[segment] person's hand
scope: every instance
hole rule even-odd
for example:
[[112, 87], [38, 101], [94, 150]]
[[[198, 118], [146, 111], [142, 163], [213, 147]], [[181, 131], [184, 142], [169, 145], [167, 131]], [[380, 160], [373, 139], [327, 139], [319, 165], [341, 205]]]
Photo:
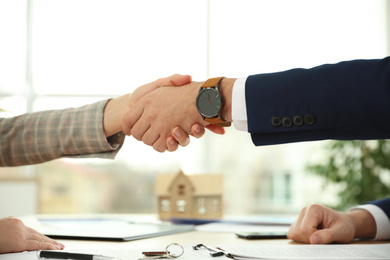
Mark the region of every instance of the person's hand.
[[121, 131], [130, 136], [130, 131], [127, 126], [123, 124], [123, 118], [126, 113], [131, 107], [135, 103], [141, 98], [148, 93], [152, 91], [157, 88], [167, 85], [171, 86], [173, 85], [180, 86], [191, 82], [191, 76], [187, 75], [182, 75], [176, 74], [169, 77], [159, 79], [153, 82], [144, 85], [136, 89], [133, 94], [126, 94], [116, 98], [109, 100], [104, 110], [103, 121], [103, 130], [106, 137], [108, 137]]
[[156, 89], [161, 87], [168, 86], [182, 86], [191, 83], [192, 79], [193, 78], [189, 75], [185, 75], [175, 74], [174, 75], [167, 77], [158, 79], [152, 82], [139, 87], [132, 93], [129, 99], [129, 107], [131, 107], [147, 94]]
[[[137, 103], [142, 97], [156, 89], [165, 86], [181, 86], [187, 84], [191, 82], [191, 76], [185, 75], [174, 74], [174, 75], [165, 78], [161, 78], [157, 80], [137, 88], [132, 94], [128, 96], [126, 103], [127, 103], [126, 108], [131, 109], [133, 105]], [[171, 149], [176, 150], [178, 145], [185, 146], [188, 144], [189, 141], [188, 134], [186, 139], [184, 136], [174, 140], [175, 145], [171, 146]], [[121, 130], [127, 135], [131, 135], [130, 129], [123, 119], [121, 125]], [[176, 146], [176, 149], [173, 147]], [[172, 142], [170, 139], [170, 143]]]
[[[189, 136], [184, 130], [179, 127], [175, 127], [172, 131], [172, 136], [168, 136], [166, 143], [167, 147], [167, 150], [171, 152], [177, 150], [179, 144], [184, 147], [188, 145], [190, 143]], [[206, 130], [204, 128], [210, 129], [209, 130], [214, 133], [223, 135], [225, 133], [225, 129], [222, 127], [215, 124], [210, 124], [204, 127], [197, 123], [195, 123], [191, 128], [191, 135], [195, 137], [196, 138], [200, 138], [204, 135], [205, 131]]]
[[324, 206], [314, 204], [307, 207], [303, 208], [296, 222], [290, 227], [287, 237], [295, 241], [313, 244], [326, 244], [334, 242], [347, 243], [351, 242], [355, 238], [371, 238], [375, 236], [376, 232], [376, 225], [375, 221], [369, 212], [360, 209], [345, 213], [339, 212]]
[[198, 82], [193, 82], [189, 84], [181, 87], [170, 87], [166, 86], [162, 88], [155, 89], [138, 100], [128, 111], [124, 118], [124, 124], [126, 131], [139, 141], [142, 141], [146, 144], [152, 146], [157, 151], [162, 152], [168, 149], [167, 143], [167, 139], [173, 131], [174, 127], [180, 127], [186, 134], [191, 133], [191, 126], [196, 123], [204, 126], [209, 125], [201, 117], [195, 106], [195, 102], [197, 94], [202, 83]]
[[11, 217], [9, 217], [0, 219], [0, 253], [9, 253], [26, 251], [45, 250], [60, 250], [64, 249], [64, 245], [58, 242], [43, 235], [31, 228], [25, 226], [21, 220]]

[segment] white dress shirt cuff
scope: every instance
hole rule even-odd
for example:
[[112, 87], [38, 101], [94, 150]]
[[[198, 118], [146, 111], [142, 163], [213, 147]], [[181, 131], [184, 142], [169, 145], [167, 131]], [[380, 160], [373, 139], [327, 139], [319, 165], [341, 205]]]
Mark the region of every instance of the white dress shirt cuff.
[[242, 131], [248, 131], [247, 116], [246, 106], [245, 91], [245, 85], [247, 77], [241, 77], [243, 78], [238, 78], [235, 82], [233, 87], [232, 98], [232, 120], [234, 125], [237, 130]]
[[375, 219], [377, 230], [376, 236], [375, 236], [374, 240], [386, 240], [390, 239], [390, 220], [381, 208], [375, 205], [371, 204], [364, 204], [366, 205], [361, 205], [351, 208], [350, 211], [356, 210], [359, 209], [363, 209], [369, 212], [373, 217]]

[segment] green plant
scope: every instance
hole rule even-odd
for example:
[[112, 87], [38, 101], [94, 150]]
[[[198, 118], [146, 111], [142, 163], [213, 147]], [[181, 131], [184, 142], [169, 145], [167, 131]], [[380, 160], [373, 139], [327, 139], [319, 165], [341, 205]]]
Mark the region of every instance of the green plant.
[[324, 164], [312, 165], [308, 165], [308, 170], [317, 174], [325, 178], [325, 184], [336, 183], [340, 188], [339, 196], [340, 200], [340, 204], [332, 207], [343, 211], [349, 207], [358, 204], [387, 197], [390, 195], [390, 140], [372, 140], [368, 141], [333, 141], [326, 148], [330, 156], [325, 160]]

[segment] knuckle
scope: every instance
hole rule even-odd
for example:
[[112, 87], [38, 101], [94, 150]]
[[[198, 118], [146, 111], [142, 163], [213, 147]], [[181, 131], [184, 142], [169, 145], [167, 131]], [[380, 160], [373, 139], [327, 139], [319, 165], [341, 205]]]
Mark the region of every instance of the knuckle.
[[20, 227], [24, 226], [23, 222], [19, 219], [12, 217], [9, 218], [9, 219], [12, 223], [14, 225]]
[[145, 120], [148, 122], [154, 122], [156, 120], [157, 116], [157, 115], [153, 113], [149, 113], [145, 116]]
[[297, 234], [293, 233], [289, 234], [288, 234], [287, 238], [288, 236], [288, 238], [293, 240], [296, 241], [297, 241], [299, 237], [298, 236]]
[[142, 142], [147, 145], [151, 146], [153, 144], [150, 140], [150, 138], [148, 138], [144, 135], [142, 138]]
[[165, 145], [163, 145], [158, 141], [160, 140], [156, 141], [153, 145], [153, 149], [157, 151], [158, 152], [163, 153], [166, 149]]
[[300, 229], [300, 233], [304, 235], [307, 235], [312, 233], [313, 229], [306, 226], [302, 226]]
[[322, 208], [322, 206], [318, 204], [313, 204], [309, 206], [309, 209], [315, 209]]
[[305, 214], [305, 212], [306, 212], [308, 207], [305, 207], [301, 209], [300, 214]]
[[142, 135], [139, 134], [135, 132], [131, 132], [131, 134], [136, 140], [141, 141], [142, 141]]

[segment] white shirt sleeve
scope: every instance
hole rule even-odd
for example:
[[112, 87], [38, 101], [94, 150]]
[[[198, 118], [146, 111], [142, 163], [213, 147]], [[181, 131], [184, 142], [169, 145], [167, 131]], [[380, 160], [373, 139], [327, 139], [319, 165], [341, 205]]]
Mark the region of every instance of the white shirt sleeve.
[[361, 205], [351, 208], [350, 211], [351, 211], [359, 209], [363, 209], [367, 211], [372, 215], [375, 220], [377, 229], [377, 232], [375, 237], [374, 240], [386, 240], [390, 239], [390, 220], [381, 208], [375, 205], [371, 204], [364, 204], [366, 205]]
[[247, 116], [246, 106], [245, 91], [245, 85], [247, 77], [242, 77], [244, 78], [238, 78], [235, 82], [233, 87], [232, 96], [232, 117], [233, 123], [236, 129], [240, 131], [248, 131]]

